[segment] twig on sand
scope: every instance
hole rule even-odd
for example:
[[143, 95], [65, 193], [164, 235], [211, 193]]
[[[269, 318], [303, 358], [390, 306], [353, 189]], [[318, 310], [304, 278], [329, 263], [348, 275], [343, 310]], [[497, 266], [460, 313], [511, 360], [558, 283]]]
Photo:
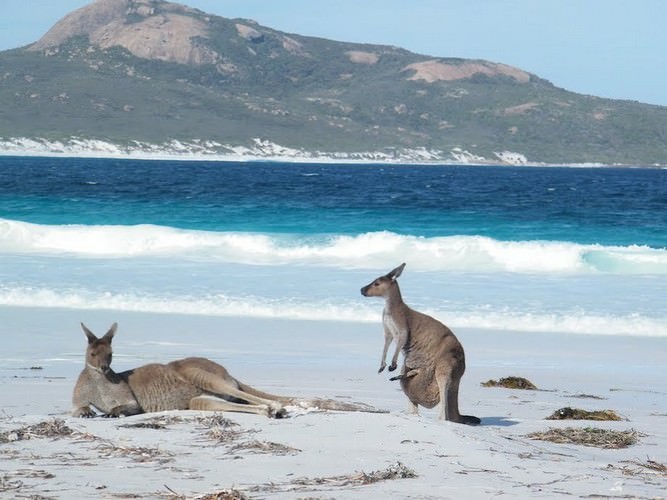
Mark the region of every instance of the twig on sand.
[[622, 468], [623, 473], [627, 475], [654, 475], [667, 477], [667, 465], [661, 463], [647, 458], [646, 462], [632, 461], [623, 462], [626, 463], [640, 468], [639, 469], [626, 466]]

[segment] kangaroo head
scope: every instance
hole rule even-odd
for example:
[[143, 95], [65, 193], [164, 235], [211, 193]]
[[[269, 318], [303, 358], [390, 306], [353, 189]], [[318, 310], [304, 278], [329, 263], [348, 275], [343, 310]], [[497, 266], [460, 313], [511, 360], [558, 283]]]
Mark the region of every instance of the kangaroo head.
[[361, 295], [368, 297], [386, 297], [393, 289], [398, 287], [397, 279], [401, 274], [406, 264], [403, 263], [385, 275], [379, 277], [361, 289]]
[[82, 329], [88, 340], [88, 345], [86, 351], [86, 366], [101, 373], [105, 373], [109, 372], [112, 359], [112, 349], [111, 342], [117, 328], [117, 323], [114, 323], [103, 337], [99, 338], [82, 323], [81, 324]]

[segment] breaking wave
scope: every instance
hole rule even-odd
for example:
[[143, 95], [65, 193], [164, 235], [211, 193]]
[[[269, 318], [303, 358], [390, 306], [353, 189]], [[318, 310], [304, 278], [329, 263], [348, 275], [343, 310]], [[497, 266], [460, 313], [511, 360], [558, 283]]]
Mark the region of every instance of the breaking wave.
[[636, 245], [618, 246], [590, 245], [558, 241], [503, 241], [481, 236], [459, 236], [423, 237], [385, 232], [373, 232], [357, 235], [325, 235], [313, 236], [258, 233], [197, 231], [152, 225], [136, 225], [132, 226], [42, 225], [4, 219], [0, 219], [0, 253], [34, 253], [42, 255], [66, 254], [83, 258], [90, 257], [116, 259], [139, 257], [164, 256], [236, 263], [277, 265], [286, 264], [382, 269], [393, 263], [409, 259], [412, 268], [425, 271], [502, 272], [541, 274], [560, 273], [667, 274], [667, 249]]

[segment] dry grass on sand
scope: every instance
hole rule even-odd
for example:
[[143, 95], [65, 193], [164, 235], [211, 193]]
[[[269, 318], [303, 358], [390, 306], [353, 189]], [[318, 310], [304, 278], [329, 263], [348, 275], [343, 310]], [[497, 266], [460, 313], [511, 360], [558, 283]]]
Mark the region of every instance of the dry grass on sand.
[[569, 427], [565, 428], [550, 428], [546, 431], [530, 433], [526, 436], [532, 439], [546, 441], [561, 444], [577, 444], [586, 446], [610, 449], [624, 448], [636, 444], [639, 437], [644, 436], [633, 429], [622, 431], [608, 430], [589, 427], [580, 428]]

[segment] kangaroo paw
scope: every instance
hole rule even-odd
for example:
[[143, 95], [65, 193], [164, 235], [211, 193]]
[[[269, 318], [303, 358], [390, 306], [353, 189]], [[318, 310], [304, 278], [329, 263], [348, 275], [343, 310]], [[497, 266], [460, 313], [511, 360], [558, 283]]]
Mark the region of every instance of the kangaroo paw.
[[287, 418], [287, 411], [283, 408], [282, 407], [278, 409], [274, 408], [270, 408], [269, 411], [269, 417], [277, 419]]
[[388, 370], [391, 372], [391, 371], [395, 371], [397, 367], [397, 365], [393, 363], [389, 366]]
[[96, 416], [96, 414], [90, 407], [86, 406], [87, 407], [82, 407], [75, 410], [72, 414], [74, 417], [85, 418], [92, 418]]
[[379, 373], [383, 372], [386, 366], [385, 364], [382, 364], [379, 369], [378, 372]]

